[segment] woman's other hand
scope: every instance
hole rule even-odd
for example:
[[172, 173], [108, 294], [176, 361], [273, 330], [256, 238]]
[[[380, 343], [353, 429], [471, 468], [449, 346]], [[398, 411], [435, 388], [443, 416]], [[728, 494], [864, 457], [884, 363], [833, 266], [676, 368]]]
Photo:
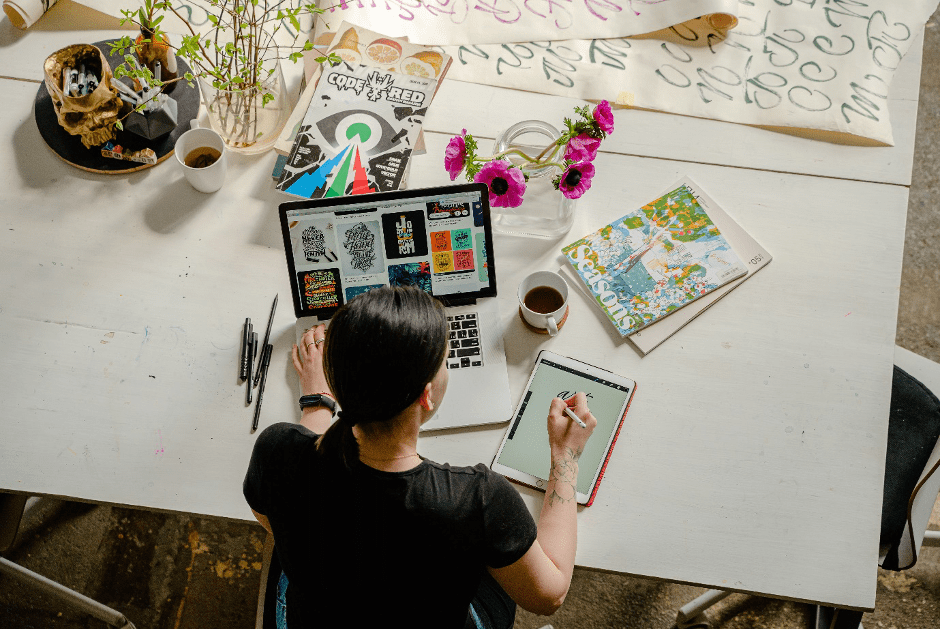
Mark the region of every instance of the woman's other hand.
[[293, 346], [292, 355], [294, 366], [299, 378], [301, 395], [308, 395], [326, 393], [333, 397], [325, 377], [323, 365], [323, 347], [325, 335], [325, 325], [321, 324], [307, 330], [302, 337], [300, 346], [296, 344]]

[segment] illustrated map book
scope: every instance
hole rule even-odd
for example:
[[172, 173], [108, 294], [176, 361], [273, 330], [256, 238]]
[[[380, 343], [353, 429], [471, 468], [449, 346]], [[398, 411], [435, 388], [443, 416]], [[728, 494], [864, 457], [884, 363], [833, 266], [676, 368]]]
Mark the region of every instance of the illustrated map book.
[[710, 203], [701, 189], [686, 177], [672, 187], [665, 194], [562, 249], [562, 254], [577, 278], [577, 283], [585, 289], [622, 337], [629, 337], [714, 291], [747, 274], [746, 266], [705, 209]]
[[[647, 354], [731, 291], [767, 265], [772, 259], [772, 255], [714, 201], [703, 192], [699, 197], [699, 201], [734, 250], [745, 263], [747, 274], [701, 297], [678, 311], [627, 336], [628, 340], [643, 354]], [[580, 286], [588, 293], [587, 286], [578, 280], [577, 271], [569, 263], [563, 263], [560, 270], [567, 280]]]
[[391, 191], [399, 188], [407, 171], [410, 157], [436, 85], [435, 79], [397, 73], [344, 61], [336, 66], [324, 69], [276, 187], [283, 192], [305, 198], [318, 198]]

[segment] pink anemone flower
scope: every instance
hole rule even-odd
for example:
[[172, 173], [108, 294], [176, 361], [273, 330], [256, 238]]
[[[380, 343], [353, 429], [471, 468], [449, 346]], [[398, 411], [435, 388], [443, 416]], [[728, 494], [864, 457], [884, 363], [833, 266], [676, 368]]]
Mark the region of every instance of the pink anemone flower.
[[593, 164], [589, 162], [581, 162], [570, 165], [560, 178], [559, 183], [559, 189], [566, 198], [573, 199], [578, 199], [591, 187], [591, 180], [595, 172]]
[[445, 152], [444, 162], [445, 168], [449, 174], [453, 182], [464, 169], [466, 154], [466, 147], [464, 137], [466, 134], [466, 129], [462, 129], [462, 135], [452, 137], [447, 146]]
[[511, 167], [507, 160], [497, 159], [486, 164], [474, 177], [475, 182], [487, 184], [489, 191], [489, 199], [491, 207], [517, 207], [522, 204], [525, 187], [525, 177], [519, 168]]
[[596, 156], [601, 140], [589, 136], [585, 134], [581, 134], [570, 139], [566, 146], [564, 159], [575, 162], [592, 161]]
[[606, 134], [612, 134], [614, 130], [614, 123], [613, 114], [609, 102], [603, 99], [595, 108], [592, 113], [594, 119], [601, 129]]

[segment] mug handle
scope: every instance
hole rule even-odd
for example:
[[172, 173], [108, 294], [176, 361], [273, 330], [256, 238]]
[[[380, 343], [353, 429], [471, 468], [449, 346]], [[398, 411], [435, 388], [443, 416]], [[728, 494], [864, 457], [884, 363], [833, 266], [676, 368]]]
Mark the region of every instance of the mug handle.
[[547, 330], [550, 336], [554, 336], [558, 334], [558, 327], [556, 322], [553, 317], [550, 316], [546, 318], [546, 324]]

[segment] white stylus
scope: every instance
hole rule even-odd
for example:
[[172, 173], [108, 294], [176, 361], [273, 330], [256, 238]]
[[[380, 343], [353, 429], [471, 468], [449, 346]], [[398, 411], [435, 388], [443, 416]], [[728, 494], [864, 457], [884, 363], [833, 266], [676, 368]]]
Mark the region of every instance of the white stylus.
[[583, 428], [587, 428], [587, 425], [569, 408], [567, 406], [564, 410], [566, 414], [580, 426]]

